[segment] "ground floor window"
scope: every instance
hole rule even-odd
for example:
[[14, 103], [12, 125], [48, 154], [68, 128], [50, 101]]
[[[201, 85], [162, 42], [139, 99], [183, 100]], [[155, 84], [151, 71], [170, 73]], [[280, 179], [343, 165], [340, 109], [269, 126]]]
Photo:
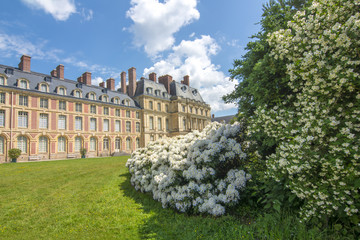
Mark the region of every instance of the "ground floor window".
[[131, 139], [129, 136], [126, 140], [126, 148], [127, 150], [131, 150]]
[[4, 154], [4, 138], [0, 136], [0, 154]]
[[46, 153], [48, 148], [48, 138], [44, 136], [41, 136], [39, 139], [39, 153]]
[[58, 152], [65, 152], [66, 150], [66, 141], [65, 137], [59, 137], [58, 140]]
[[96, 138], [92, 137], [90, 139], [90, 151], [96, 151]]
[[103, 141], [103, 150], [106, 150], [104, 151], [109, 150], [109, 138], [104, 138]]
[[115, 141], [115, 149], [117, 150], [121, 150], [121, 139], [120, 138], [116, 138]]
[[17, 148], [21, 150], [22, 153], [27, 153], [27, 138], [24, 136], [19, 136], [17, 139]]
[[136, 138], [136, 148], [140, 148], [140, 139], [138, 138]]
[[75, 152], [79, 152], [82, 146], [82, 141], [81, 137], [76, 137], [75, 140]]

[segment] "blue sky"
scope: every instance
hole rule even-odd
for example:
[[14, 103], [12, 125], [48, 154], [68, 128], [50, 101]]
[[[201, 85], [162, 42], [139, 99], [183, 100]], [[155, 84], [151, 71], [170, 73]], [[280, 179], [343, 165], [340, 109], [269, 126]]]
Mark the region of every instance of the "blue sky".
[[65, 78], [76, 80], [84, 71], [92, 72], [92, 81], [94, 85], [113, 76], [119, 87], [120, 73], [134, 66], [137, 70], [137, 77], [147, 76], [153, 71], [159, 76], [170, 73], [177, 82], [185, 75], [190, 75], [190, 85], [199, 89], [204, 100], [211, 105], [213, 113], [217, 116], [237, 113], [236, 105], [222, 103], [221, 96], [232, 91], [236, 83], [229, 81], [228, 69], [232, 68], [233, 60], [241, 57], [245, 52], [244, 48], [252, 35], [258, 32], [260, 27], [257, 23], [261, 20], [262, 6], [268, 0], [103, 0], [3, 0], [0, 15], [0, 64], [18, 66], [20, 55], [27, 54], [32, 57], [31, 71], [49, 73], [59, 64], [65, 65]]

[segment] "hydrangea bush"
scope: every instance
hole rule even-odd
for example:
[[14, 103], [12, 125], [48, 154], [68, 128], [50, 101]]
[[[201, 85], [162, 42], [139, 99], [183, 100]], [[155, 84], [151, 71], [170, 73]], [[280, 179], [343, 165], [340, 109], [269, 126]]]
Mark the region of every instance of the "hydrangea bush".
[[360, 90], [360, 0], [315, 0], [308, 9], [297, 13], [292, 21], [288, 23], [289, 29], [284, 29], [269, 35], [269, 43], [275, 49], [272, 54], [276, 58], [288, 60], [287, 73], [290, 78], [289, 86], [295, 94], [289, 95], [289, 99], [272, 108], [265, 107], [257, 109], [251, 132], [263, 131], [269, 136], [274, 137], [279, 143], [275, 153], [268, 158], [267, 163], [269, 176], [278, 180], [287, 178], [287, 187], [306, 203], [300, 212], [305, 220], [314, 217], [347, 217], [353, 224], [358, 224], [359, 218], [360, 197], [359, 193], [360, 181]]
[[246, 160], [246, 155], [243, 151], [240, 141], [240, 136], [242, 128], [239, 123], [225, 125], [217, 123], [211, 123], [204, 128], [202, 132], [194, 131], [185, 135], [172, 138], [165, 138], [154, 142], [150, 142], [147, 147], [136, 150], [126, 164], [131, 174], [131, 182], [135, 189], [144, 192], [148, 192], [152, 193], [154, 199], [160, 201], [164, 207], [172, 207], [182, 212], [207, 213], [216, 216], [224, 214], [226, 207], [238, 202], [240, 198], [240, 192], [245, 186], [247, 181], [251, 176], [243, 171], [238, 169], [242, 162]]

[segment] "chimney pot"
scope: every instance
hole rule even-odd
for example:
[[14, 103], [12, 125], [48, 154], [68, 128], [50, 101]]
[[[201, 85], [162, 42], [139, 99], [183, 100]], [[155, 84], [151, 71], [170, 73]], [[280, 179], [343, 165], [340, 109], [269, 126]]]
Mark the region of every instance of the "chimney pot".
[[123, 71], [121, 74], [121, 92], [125, 94], [127, 93], [126, 78], [126, 72]]
[[101, 82], [100, 84], [99, 82], [99, 86], [103, 88], [105, 87], [105, 82]]
[[20, 70], [28, 72], [30, 72], [31, 66], [31, 57], [27, 55], [21, 55], [23, 56], [19, 59], [21, 60], [18, 66]]
[[82, 82], [85, 83], [85, 84], [90, 86], [91, 84], [91, 72], [86, 72], [82, 74]]
[[106, 88], [113, 91], [115, 90], [115, 80], [114, 78], [110, 78], [106, 80]]
[[55, 69], [51, 71], [51, 76], [53, 77], [57, 77], [57, 73], [56, 69]]
[[190, 79], [189, 75], [185, 75], [187, 76], [184, 76], [183, 84], [187, 85], [188, 87], [189, 85], [189, 77]]
[[64, 79], [64, 67], [61, 63], [60, 65], [58, 65], [56, 69], [57, 77], [60, 79]]
[[172, 76], [168, 75], [163, 76], [159, 77], [159, 83], [162, 83], [165, 87], [168, 93], [170, 94], [170, 83], [173, 81]]
[[156, 73], [153, 72], [149, 74], [149, 79], [155, 82], [157, 82]]

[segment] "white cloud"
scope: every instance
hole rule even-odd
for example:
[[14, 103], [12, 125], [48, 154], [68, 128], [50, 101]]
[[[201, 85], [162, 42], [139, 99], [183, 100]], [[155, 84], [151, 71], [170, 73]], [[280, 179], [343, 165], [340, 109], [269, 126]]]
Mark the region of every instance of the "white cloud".
[[96, 78], [92, 78], [92, 85], [100, 86], [99, 85], [100, 83], [105, 81], [104, 80], [102, 77], [94, 77]]
[[88, 10], [84, 8], [83, 7], [79, 13], [85, 21], [89, 21], [93, 19], [93, 11], [90, 9]]
[[212, 111], [216, 112], [217, 111], [235, 108], [235, 104], [226, 104], [222, 101], [221, 97], [226, 94], [231, 92], [235, 88], [235, 83], [229, 80], [222, 71], [219, 70], [219, 66], [214, 65], [211, 61], [211, 56], [216, 55], [220, 49], [220, 48], [214, 39], [209, 36], [203, 36], [192, 41], [187, 41], [183, 40], [179, 45], [172, 48], [172, 52], [168, 57], [157, 62], [152, 67], [144, 69], [144, 75], [147, 75], [152, 72], [155, 72], [159, 75], [170, 74], [173, 78], [175, 80], [179, 82], [183, 79], [183, 76], [188, 75], [190, 76], [190, 86], [198, 88], [205, 102], [211, 105]]
[[197, 0], [166, 0], [162, 2], [155, 0], [131, 0], [132, 7], [127, 11], [127, 16], [133, 20], [134, 24], [129, 29], [134, 35], [134, 44], [139, 47], [143, 46], [147, 54], [154, 57], [156, 54], [172, 47], [175, 41], [173, 34], [180, 30], [181, 27], [186, 25], [199, 18], [200, 14], [196, 8], [197, 4]]
[[74, 1], [75, 0], [22, 0], [25, 4], [32, 8], [37, 9], [41, 9], [45, 11], [46, 13], [50, 14], [57, 20], [61, 21], [65, 21], [69, 18], [71, 14], [76, 13], [76, 7]]

